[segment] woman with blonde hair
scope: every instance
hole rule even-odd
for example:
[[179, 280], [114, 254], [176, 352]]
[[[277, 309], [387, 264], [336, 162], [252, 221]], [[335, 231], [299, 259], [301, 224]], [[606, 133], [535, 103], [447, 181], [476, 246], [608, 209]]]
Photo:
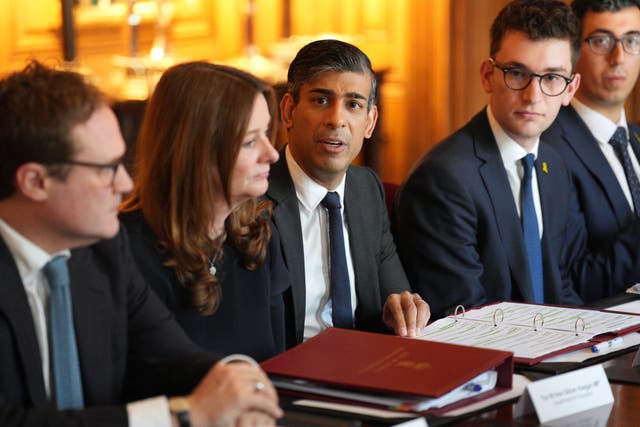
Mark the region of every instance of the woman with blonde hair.
[[172, 311], [189, 336], [207, 350], [220, 354], [245, 353], [261, 361], [285, 349], [283, 294], [290, 284], [280, 249], [279, 238], [270, 220], [271, 203], [260, 198], [267, 190], [270, 165], [277, 160], [278, 154], [273, 145], [277, 105], [272, 87], [248, 73], [229, 67], [202, 62], [191, 62], [173, 66], [164, 73], [147, 105], [136, 149], [133, 192], [121, 205], [121, 218], [130, 235], [134, 256], [149, 284]]

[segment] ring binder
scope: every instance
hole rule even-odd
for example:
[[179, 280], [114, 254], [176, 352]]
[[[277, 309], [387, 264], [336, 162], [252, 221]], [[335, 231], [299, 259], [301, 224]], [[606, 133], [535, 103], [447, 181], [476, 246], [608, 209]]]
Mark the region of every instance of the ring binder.
[[464, 319], [465, 313], [465, 309], [463, 305], [457, 305], [454, 311], [454, 318], [457, 318], [458, 316], [458, 310], [461, 309], [462, 311], [462, 316]]
[[543, 313], [537, 312], [533, 318], [533, 330], [535, 331], [539, 330], [536, 327], [536, 321], [539, 317], [540, 319], [540, 327], [542, 328], [544, 325], [544, 316], [541, 314]]
[[[426, 327], [419, 339], [485, 348], [493, 348], [513, 352], [516, 364], [533, 365], [547, 358], [574, 350], [590, 347], [606, 340], [640, 330], [640, 316], [636, 315], [596, 310], [511, 302], [503, 302], [466, 310], [464, 317], [451, 315], [446, 318], [437, 320]], [[457, 308], [457, 313], [462, 313], [461, 308]]]
[[585, 322], [583, 318], [582, 317], [578, 317], [576, 320], [574, 327], [574, 331], [576, 336], [579, 336], [578, 327], [578, 322], [581, 321], [582, 323], [582, 330], [579, 332], [584, 332], [585, 330]]
[[497, 325], [496, 318], [496, 314], [499, 312], [501, 316], [500, 322], [502, 323], [504, 320], [504, 313], [502, 309], [501, 308], [497, 308], [493, 313], [493, 319], [494, 327], [498, 326]]

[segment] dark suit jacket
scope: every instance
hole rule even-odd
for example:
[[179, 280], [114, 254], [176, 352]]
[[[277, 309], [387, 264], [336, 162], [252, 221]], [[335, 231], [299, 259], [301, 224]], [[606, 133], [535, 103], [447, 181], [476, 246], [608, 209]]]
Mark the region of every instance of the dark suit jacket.
[[[588, 235], [588, 246], [591, 251], [596, 251], [609, 245], [610, 241], [621, 235], [634, 235], [632, 230], [634, 219], [633, 213], [612, 170], [593, 136], [584, 122], [572, 106], [561, 108], [559, 115], [552, 125], [543, 135], [543, 140], [551, 145], [561, 155], [571, 174], [578, 196], [580, 207], [583, 212]], [[590, 285], [591, 277], [576, 278], [578, 282], [585, 284], [582, 291], [585, 300], [589, 301], [621, 292], [629, 285], [640, 280], [640, 249], [629, 257], [617, 259], [618, 265], [611, 270], [610, 285], [606, 288]], [[630, 144], [636, 155], [640, 160], [640, 129], [636, 126], [629, 124]]]
[[[434, 318], [450, 314], [459, 303], [467, 308], [501, 300], [533, 301], [533, 292], [520, 221], [501, 156], [490, 128], [486, 113], [485, 109], [461, 129], [435, 147], [420, 162], [401, 187], [394, 208], [394, 228], [398, 251], [412, 286], [429, 303]], [[570, 178], [559, 156], [547, 146], [541, 143], [536, 164], [536, 170], [542, 207], [543, 225], [542, 245], [545, 303], [580, 304], [581, 300], [573, 289], [567, 268], [584, 246], [583, 220], [576, 208], [575, 197]]]
[[[344, 207], [348, 225], [350, 246], [356, 283], [357, 305], [355, 316], [356, 329], [382, 331], [387, 330], [382, 321], [382, 307], [388, 295], [410, 289], [406, 276], [399, 260], [390, 230], [383, 189], [379, 179], [374, 172], [366, 168], [350, 166], [347, 172], [345, 186]], [[274, 202], [273, 219], [279, 232], [284, 255], [291, 279], [291, 293], [289, 327], [293, 327], [295, 343], [300, 343], [303, 338], [305, 311], [305, 283], [303, 243], [297, 196], [287, 165], [283, 149], [279, 161], [271, 167], [270, 183], [267, 195]]]
[[169, 312], [149, 289], [135, 268], [125, 232], [121, 231], [116, 237], [82, 249], [72, 250], [69, 266], [73, 310], [86, 410], [65, 413], [56, 411], [53, 404], [48, 401], [44, 386], [40, 353], [28, 300], [15, 263], [5, 243], [0, 238], [0, 275], [3, 279], [0, 288], [0, 425], [5, 426], [127, 426], [127, 417], [124, 402], [129, 398], [139, 398], [162, 394], [180, 394], [189, 392], [215, 360], [204, 353], [186, 337]]
[[186, 302], [185, 289], [180, 283], [173, 268], [163, 265], [168, 255], [160, 247], [156, 236], [139, 211], [121, 213], [121, 219], [129, 231], [131, 248], [140, 271], [148, 281], [149, 285], [172, 312], [189, 337], [204, 349], [221, 356], [236, 353], [247, 354], [260, 362], [285, 350], [285, 324], [283, 294], [289, 287], [289, 277], [282, 257], [277, 230], [273, 230], [264, 262], [253, 271], [247, 270], [241, 253], [237, 251], [229, 238], [224, 241], [222, 262], [217, 266], [222, 292], [222, 302], [214, 314], [204, 316]]

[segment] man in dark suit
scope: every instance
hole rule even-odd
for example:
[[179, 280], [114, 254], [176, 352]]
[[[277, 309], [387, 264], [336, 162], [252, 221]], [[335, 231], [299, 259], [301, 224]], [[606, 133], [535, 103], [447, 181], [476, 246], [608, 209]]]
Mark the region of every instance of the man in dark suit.
[[[587, 228], [589, 250], [596, 250], [605, 247], [640, 216], [640, 192], [633, 190], [638, 187], [640, 148], [640, 129], [626, 120], [624, 105], [636, 82], [640, 71], [640, 2], [633, 0], [620, 0], [605, 2], [594, 0], [574, 0], [571, 7], [582, 23], [583, 42], [581, 54], [575, 69], [581, 76], [581, 83], [570, 105], [562, 108], [556, 120], [541, 138], [551, 144], [562, 157], [571, 173]], [[623, 270], [612, 271], [609, 284], [603, 287], [596, 284], [591, 285], [592, 277], [576, 278], [582, 285], [584, 300], [590, 301], [623, 291], [631, 284], [640, 280], [640, 260], [636, 257], [627, 259], [626, 263], [636, 268], [631, 275], [625, 275]], [[610, 142], [618, 127], [623, 129], [627, 145], [624, 149], [626, 156], [622, 156]], [[624, 167], [627, 160], [630, 165], [629, 171]]]
[[637, 234], [611, 246], [607, 252], [586, 255], [584, 224], [570, 176], [560, 156], [546, 144], [540, 144], [540, 135], [553, 121], [562, 105], [567, 105], [579, 85], [580, 76], [572, 72], [580, 47], [578, 22], [567, 5], [560, 1], [548, 0], [524, 1], [518, 0], [508, 4], [499, 14], [491, 28], [490, 58], [481, 64], [481, 82], [489, 97], [488, 106], [462, 128], [439, 144], [421, 160], [401, 188], [396, 202], [394, 228], [398, 251], [413, 288], [430, 301], [434, 317], [450, 314], [459, 303], [467, 308], [502, 300], [574, 305], [582, 302], [572, 285], [571, 277], [574, 270], [597, 273], [618, 268], [616, 255], [637, 252]]
[[189, 341], [170, 314], [145, 284], [132, 261], [126, 233], [120, 227], [116, 214], [122, 193], [131, 190], [131, 180], [121, 163], [126, 149], [115, 117], [98, 90], [76, 73], [52, 70], [34, 61], [21, 72], [14, 73], [0, 82], [0, 268], [3, 279], [0, 289], [0, 424], [4, 426], [220, 426], [271, 424], [281, 414], [274, 389], [263, 372], [247, 363], [220, 364]]
[[[291, 275], [292, 287], [289, 308], [290, 344], [299, 342], [330, 326], [354, 327], [367, 330], [383, 330], [385, 325], [400, 335], [414, 336], [427, 322], [429, 315], [428, 305], [416, 294], [411, 294], [390, 233], [382, 186], [378, 177], [370, 170], [349, 165], [362, 148], [364, 138], [370, 137], [377, 121], [376, 82], [368, 57], [353, 45], [335, 40], [321, 40], [309, 44], [300, 50], [290, 66], [288, 74], [288, 90], [281, 102], [281, 117], [288, 134], [288, 144], [271, 171], [268, 195], [274, 203], [273, 218], [280, 234], [285, 259]], [[325, 206], [325, 199], [332, 196], [337, 199], [336, 216], [340, 237], [332, 238], [330, 209]], [[334, 254], [332, 244], [339, 240], [340, 255]], [[340, 271], [342, 280], [335, 279]]]

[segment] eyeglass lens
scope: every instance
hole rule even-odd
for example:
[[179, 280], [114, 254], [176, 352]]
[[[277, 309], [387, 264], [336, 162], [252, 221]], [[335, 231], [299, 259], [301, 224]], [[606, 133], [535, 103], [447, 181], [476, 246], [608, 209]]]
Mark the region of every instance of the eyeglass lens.
[[618, 42], [620, 42], [624, 51], [630, 54], [636, 55], [640, 54], [640, 34], [632, 34], [626, 35], [620, 38], [616, 38], [611, 35], [605, 34], [588, 37], [586, 40], [592, 52], [598, 54], [609, 54], [614, 50]]
[[568, 83], [562, 76], [551, 73], [540, 75], [516, 69], [509, 69], [504, 72], [505, 82], [508, 87], [514, 90], [523, 90], [529, 85], [534, 77], [537, 77], [539, 82], [540, 87], [543, 93], [552, 96], [560, 95], [565, 89]]

